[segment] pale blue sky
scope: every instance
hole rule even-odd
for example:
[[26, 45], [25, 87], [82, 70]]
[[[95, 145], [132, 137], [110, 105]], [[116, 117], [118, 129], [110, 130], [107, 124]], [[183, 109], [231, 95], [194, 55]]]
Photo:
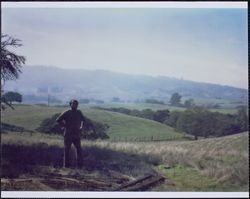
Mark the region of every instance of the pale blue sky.
[[47, 65], [65, 68], [101, 69], [132, 74], [161, 75], [202, 82], [207, 82], [244, 88], [248, 88], [248, 48], [247, 9], [218, 8], [95, 8], [2, 8], [2, 33], [8, 34], [21, 39], [24, 46], [16, 50], [19, 54], [25, 55], [27, 59], [26, 65]]

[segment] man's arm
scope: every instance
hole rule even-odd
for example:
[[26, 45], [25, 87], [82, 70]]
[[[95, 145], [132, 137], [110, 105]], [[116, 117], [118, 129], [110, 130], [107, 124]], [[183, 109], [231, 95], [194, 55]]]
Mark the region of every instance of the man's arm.
[[56, 120], [56, 121], [63, 129], [65, 126], [65, 118], [66, 112], [63, 112], [61, 115], [60, 114]]
[[80, 130], [84, 129], [83, 128], [83, 121], [81, 121]]
[[93, 124], [90, 119], [86, 118], [82, 113], [80, 110], [81, 118], [81, 124], [80, 129], [82, 129], [84, 124], [85, 125], [86, 125], [92, 129], [94, 133], [96, 132]]

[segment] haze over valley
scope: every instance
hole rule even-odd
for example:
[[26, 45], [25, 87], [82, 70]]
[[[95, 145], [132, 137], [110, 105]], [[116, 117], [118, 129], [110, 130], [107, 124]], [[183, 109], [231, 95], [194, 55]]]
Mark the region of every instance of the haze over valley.
[[190, 81], [164, 76], [157, 76], [157, 77], [142, 75], [132, 75], [102, 70], [65, 69], [56, 67], [42, 66], [24, 66], [21, 77], [15, 81], [7, 81], [4, 86], [5, 91], [15, 91], [21, 93], [24, 97], [23, 101], [30, 102], [47, 102], [48, 94], [52, 97], [59, 99], [63, 103], [72, 98], [102, 100], [105, 102], [109, 102], [116, 98], [123, 102], [138, 101], [142, 101], [148, 99], [152, 99], [161, 100], [167, 103], [173, 93], [177, 92], [185, 98], [199, 98], [210, 99], [227, 100], [234, 102], [246, 103], [247, 99], [247, 89], [236, 88], [229, 86]]

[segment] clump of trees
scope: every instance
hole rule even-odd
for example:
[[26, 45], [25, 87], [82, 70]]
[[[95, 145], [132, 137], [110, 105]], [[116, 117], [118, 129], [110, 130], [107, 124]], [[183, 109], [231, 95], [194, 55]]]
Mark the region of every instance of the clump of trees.
[[195, 107], [195, 104], [194, 99], [191, 98], [187, 100], [184, 102], [184, 107], [191, 108], [191, 107]]
[[206, 108], [198, 107], [194, 107], [181, 112], [174, 111], [170, 113], [168, 119], [164, 121], [164, 123], [177, 129], [193, 135], [196, 140], [199, 137], [215, 137], [229, 135], [239, 133], [248, 130], [248, 121], [247, 108], [239, 109], [238, 113], [233, 115], [231, 114], [224, 114], [217, 112], [209, 112]]
[[4, 99], [2, 100], [9, 102], [11, 105], [12, 103], [13, 102], [17, 102], [21, 103], [22, 101], [22, 95], [20, 93], [16, 92], [8, 92], [4, 94], [3, 94], [2, 98]]
[[178, 93], [177, 92], [173, 93], [169, 101], [169, 102], [171, 106], [184, 107], [189, 108], [194, 107], [196, 106], [195, 102], [193, 98], [190, 98], [184, 101], [184, 102], [182, 105], [181, 100], [182, 96]]
[[[106, 135], [106, 130], [110, 127], [106, 124], [104, 124], [94, 121], [93, 121], [86, 117], [87, 121], [84, 125], [84, 127], [82, 133], [82, 137], [86, 139], [90, 139], [91, 140], [101, 138], [99, 139], [104, 139], [109, 138], [107, 134]], [[61, 113], [56, 113], [58, 114], [55, 114], [49, 118], [44, 119], [41, 123], [39, 127], [36, 129], [37, 131], [49, 134], [58, 134], [63, 135], [64, 131], [56, 121], [56, 119], [60, 114]]]
[[172, 95], [169, 102], [170, 102], [171, 106], [180, 106], [181, 105], [180, 101], [181, 103], [181, 98], [182, 96], [178, 93], [177, 92], [173, 94]]
[[206, 108], [193, 106], [184, 111], [177, 111], [161, 110], [154, 111], [150, 109], [138, 110], [133, 110], [125, 108], [110, 108], [94, 107], [99, 109], [111, 111], [118, 112], [125, 114], [144, 118], [156, 121], [167, 125], [177, 129], [178, 130], [183, 131], [194, 136], [195, 140], [199, 137], [215, 137], [229, 135], [239, 133], [248, 130], [248, 120], [247, 107], [242, 107], [239, 109], [237, 114], [225, 114], [217, 112], [211, 112]]
[[170, 111], [168, 110], [158, 110], [154, 112], [153, 116], [153, 120], [158, 121], [156, 122], [160, 122], [162, 123], [167, 120], [170, 114]]
[[161, 101], [154, 99], [147, 99], [146, 98], [145, 103], [158, 104], [166, 104], [162, 101]]

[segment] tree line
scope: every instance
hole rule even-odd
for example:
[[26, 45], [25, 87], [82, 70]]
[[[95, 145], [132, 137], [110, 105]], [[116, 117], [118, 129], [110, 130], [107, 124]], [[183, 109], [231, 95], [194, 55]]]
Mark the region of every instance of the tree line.
[[192, 135], [196, 138], [197, 140], [199, 136], [207, 138], [208, 137], [216, 137], [223, 136], [240, 133], [244, 131], [248, 131], [248, 119], [247, 108], [243, 107], [238, 110], [237, 114], [225, 114], [217, 112], [213, 112], [209, 111], [206, 108], [196, 107], [194, 108], [188, 109], [182, 112], [173, 111], [169, 116], [164, 122], [164, 123], [177, 129], [185, 132]]
[[244, 131], [248, 131], [248, 119], [247, 107], [243, 106], [239, 108], [237, 114], [225, 114], [217, 112], [210, 112], [207, 108], [201, 107], [196, 107], [189, 108], [184, 111], [178, 111], [160, 110], [154, 111], [150, 109], [138, 110], [134, 109], [120, 108], [112, 108], [94, 107], [98, 109], [116, 112], [152, 120], [162, 123], [177, 129], [177, 130], [186, 132], [187, 133], [193, 135], [196, 140], [199, 137], [205, 137], [203, 138], [211, 137], [215, 137], [236, 134]]

